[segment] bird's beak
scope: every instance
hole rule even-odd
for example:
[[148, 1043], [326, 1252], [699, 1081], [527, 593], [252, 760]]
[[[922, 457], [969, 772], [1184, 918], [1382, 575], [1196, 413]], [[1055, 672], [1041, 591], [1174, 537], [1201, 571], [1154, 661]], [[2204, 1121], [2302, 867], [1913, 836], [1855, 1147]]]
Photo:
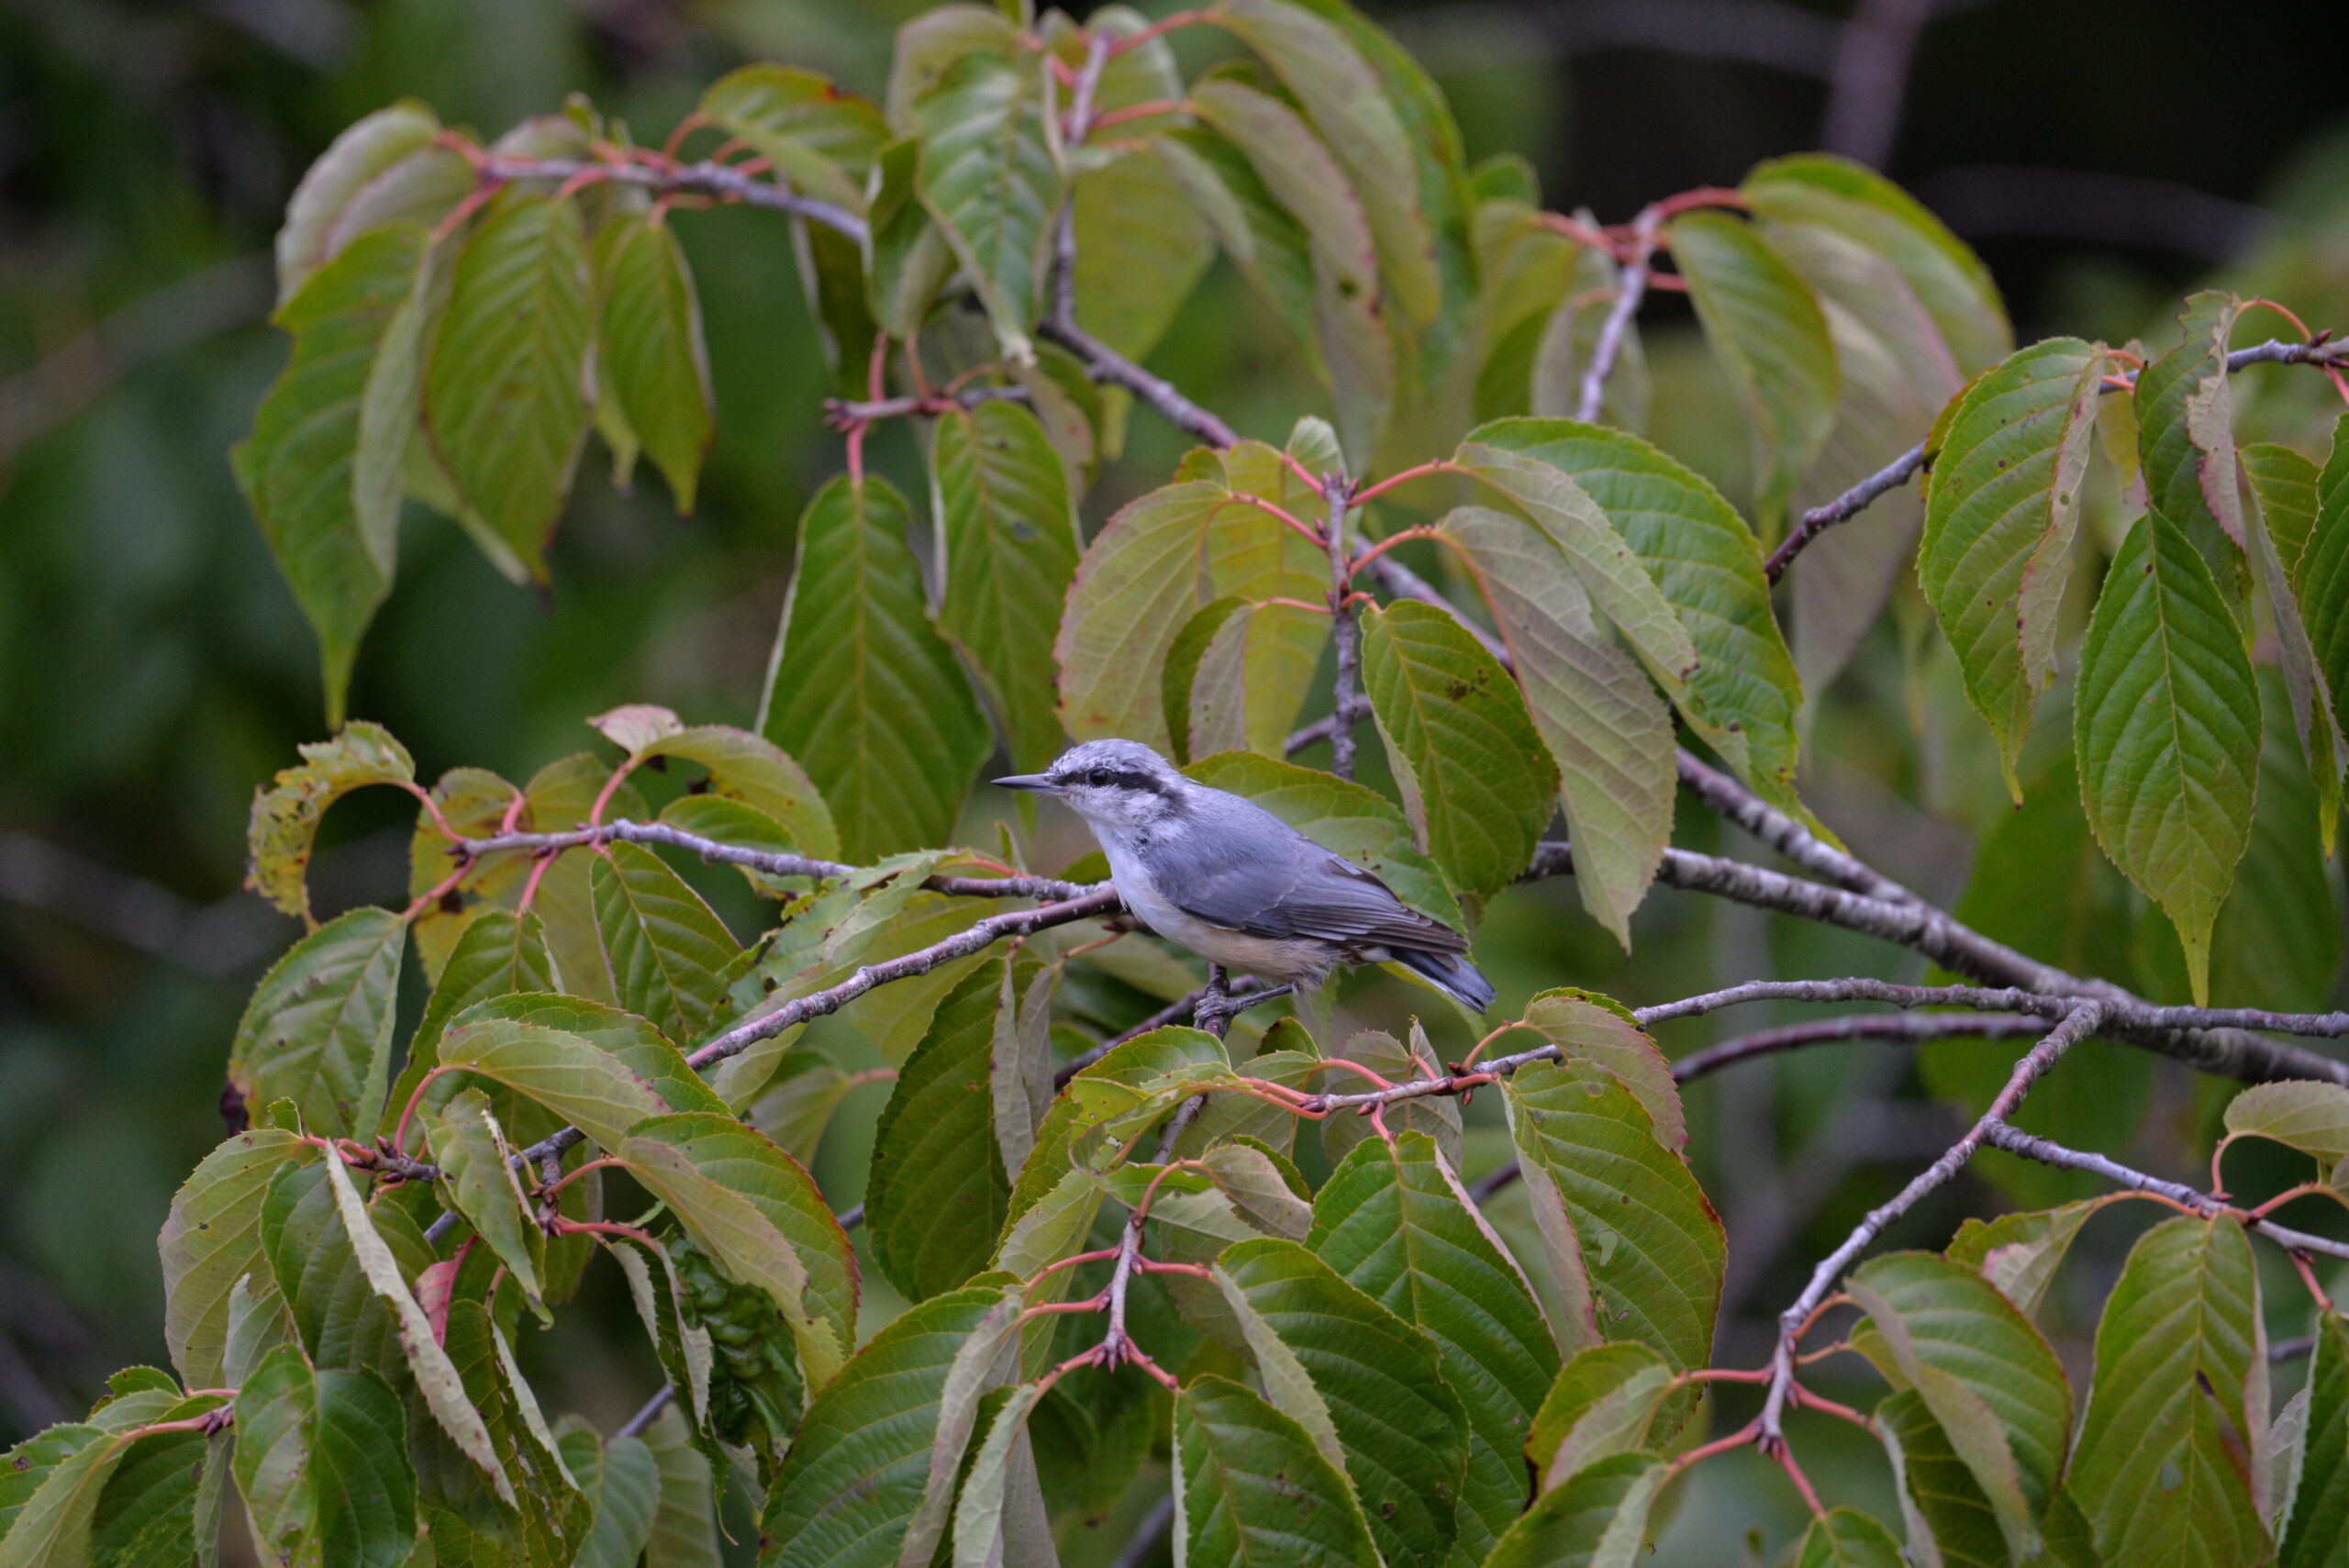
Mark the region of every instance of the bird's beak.
[[1063, 789], [1046, 774], [1012, 775], [995, 779], [993, 783], [998, 786], [1018, 791], [1058, 795]]

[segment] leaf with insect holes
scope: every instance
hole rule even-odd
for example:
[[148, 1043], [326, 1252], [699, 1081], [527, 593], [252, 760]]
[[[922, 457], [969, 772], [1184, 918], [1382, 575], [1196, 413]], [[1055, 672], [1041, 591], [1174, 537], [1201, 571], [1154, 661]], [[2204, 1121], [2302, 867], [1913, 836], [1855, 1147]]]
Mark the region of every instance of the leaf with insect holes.
[[545, 580], [543, 551], [571, 484], [588, 424], [586, 381], [595, 336], [590, 260], [576, 203], [509, 192], [493, 203], [454, 261], [451, 296], [434, 340], [425, 383], [425, 414], [433, 447], [459, 494], [539, 581]]
[[286, 914], [298, 916], [315, 930], [305, 881], [320, 820], [333, 803], [354, 789], [375, 784], [405, 785], [414, 783], [415, 769], [407, 751], [380, 725], [353, 720], [330, 741], [304, 743], [297, 748], [304, 761], [295, 767], [279, 771], [266, 788], [256, 791], [248, 828], [248, 884]]
[[1738, 394], [1749, 424], [1756, 509], [1768, 534], [1778, 531], [1787, 493], [1821, 449], [1832, 427], [1841, 389], [1840, 371], [1826, 317], [1813, 291], [1756, 229], [1738, 218], [1715, 211], [1693, 211], [1670, 221], [1664, 235], [1715, 359]]
[[292, 1132], [262, 1126], [230, 1137], [204, 1159], [174, 1195], [158, 1241], [165, 1296], [163, 1329], [172, 1361], [190, 1387], [221, 1385], [233, 1290], [239, 1282], [258, 1270], [267, 1278], [261, 1238], [262, 1207], [270, 1183], [284, 1165], [304, 1155], [305, 1147]]
[[1063, 748], [1063, 737], [1054, 708], [1052, 622], [1037, 609], [1064, 600], [1082, 547], [1065, 470], [1034, 414], [1009, 401], [992, 400], [940, 416], [934, 429], [930, 474], [939, 506], [939, 533], [945, 566], [939, 627], [977, 673], [1015, 769], [1040, 770]]
[[662, 473], [682, 515], [694, 511], [700, 467], [715, 434], [715, 420], [699, 304], [688, 262], [671, 226], [650, 214], [612, 221], [596, 235], [594, 254], [601, 301], [598, 334], [599, 374], [647, 453]]
[[364, 1139], [373, 1133], [384, 1109], [398, 984], [407, 932], [397, 914], [364, 906], [334, 919], [299, 940], [263, 975], [239, 1023], [228, 1062], [228, 1082], [253, 1106], [265, 1106], [280, 1097], [294, 1100], [310, 1131]]
[[319, 641], [328, 723], [339, 727], [360, 639], [392, 586], [396, 555], [396, 533], [384, 530], [380, 515], [362, 515], [355, 473], [361, 440], [362, 402], [374, 356], [408, 295], [427, 249], [423, 230], [401, 224], [363, 237], [316, 273], [279, 308], [273, 319], [295, 339], [289, 361], [255, 414], [252, 433], [231, 452], [231, 467], [296, 601]]
[[1945, 426], [1929, 487], [1925, 526], [1918, 558], [1918, 576], [1965, 674], [1968, 697], [1996, 735], [2010, 793], [2021, 798], [2016, 768], [2037, 700], [2055, 674], [2055, 640], [2107, 356], [2100, 346], [2054, 338], [2022, 350], [1966, 387]]
[[919, 565], [906, 540], [910, 514], [902, 496], [884, 480], [843, 477], [819, 490], [800, 518], [797, 561], [773, 659], [759, 730], [805, 767], [829, 806], [841, 855], [854, 862], [947, 840], [993, 740], [950, 648], [931, 625]]
[[1533, 722], [1559, 773], [1563, 801], [1575, 853], [1575, 881], [1584, 906], [1629, 949], [1629, 917], [1646, 895], [1669, 840], [1677, 785], [1671, 713], [1638, 664], [1599, 631], [1586, 595], [1550, 543], [1520, 517], [1481, 507], [1461, 507], [1441, 520], [1438, 537], [1455, 550], [1488, 606], [1508, 651]]
[[1664, 1463], [1649, 1453], [1621, 1453], [1587, 1467], [1566, 1483], [1546, 1492], [1502, 1536], [1483, 1568], [1631, 1568], [1644, 1554], [1650, 1511], [1668, 1474]]
[[2158, 904], [2177, 929], [2197, 1004], [2208, 996], [2210, 931], [2247, 843], [2254, 804], [2254, 775], [2261, 718], [2257, 688], [2236, 623], [2199, 552], [2182, 530], [2157, 510], [2135, 525], [2113, 562], [2087, 633], [2074, 699], [2076, 751], [2088, 822], [2113, 864]]
[[1657, 1351], [1678, 1371], [1706, 1364], [1726, 1261], [1723, 1228], [1683, 1158], [1658, 1140], [1644, 1106], [1614, 1075], [1594, 1062], [1571, 1062], [1522, 1066], [1505, 1084], [1511, 1132], [1568, 1316], [1556, 1326], [1563, 1347], [1575, 1351], [1603, 1340], [1636, 1340]]
[[1372, 1568], [1383, 1561], [1342, 1473], [1318, 1449], [1298, 1422], [1242, 1385], [1211, 1374], [1190, 1379], [1175, 1397], [1174, 1435], [1175, 1533], [1179, 1561], [1260, 1568]]
[[1455, 886], [1482, 893], [1497, 892], [1522, 872], [1553, 810], [1557, 774], [1514, 681], [1458, 620], [1443, 611], [1406, 600], [1383, 609], [1366, 608], [1362, 617], [1362, 679], [1416, 834]]
[[917, 1301], [957, 1288], [985, 1268], [1008, 1214], [1011, 1184], [995, 1133], [992, 1069], [998, 1006], [1008, 962], [998, 954], [970, 973], [941, 1004], [929, 1032], [901, 1069], [876, 1128], [865, 1207], [874, 1261], [907, 1299]]
[[974, 1287], [940, 1296], [911, 1307], [880, 1330], [812, 1401], [780, 1471], [768, 1489], [760, 1524], [774, 1560], [815, 1568], [887, 1568], [899, 1560], [899, 1548], [925, 1494], [948, 1376], [960, 1352], [1004, 1295], [999, 1288]]
[[2253, 1500], [2260, 1490], [2243, 1472], [2233, 1434], [2261, 1434], [2267, 1424], [2267, 1375], [2254, 1261], [2244, 1230], [2234, 1220], [2180, 1217], [2165, 1221], [2138, 1239], [2107, 1302], [2097, 1332], [2093, 1389], [2065, 1483], [2092, 1524], [2098, 1549], [2107, 1562], [2251, 1562], [2266, 1561], [2271, 1541]]
[[1549, 1328], [1518, 1264], [1482, 1218], [1429, 1134], [1406, 1130], [1393, 1142], [1366, 1139], [1344, 1158], [1315, 1197], [1308, 1247], [1343, 1277], [1434, 1340], [1444, 1381], [1460, 1399], [1466, 1417], [1470, 1448], [1457, 1509], [1459, 1543], [1477, 1561], [1522, 1509], [1528, 1494], [1522, 1450], [1540, 1389], [1555, 1374], [1559, 1358]]

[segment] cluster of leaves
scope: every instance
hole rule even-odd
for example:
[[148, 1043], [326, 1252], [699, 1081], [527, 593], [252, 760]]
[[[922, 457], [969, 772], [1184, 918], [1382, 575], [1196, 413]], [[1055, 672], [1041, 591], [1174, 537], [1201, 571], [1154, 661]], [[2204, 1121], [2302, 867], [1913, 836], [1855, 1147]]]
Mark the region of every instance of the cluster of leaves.
[[[1631, 1562], [1701, 1440], [1727, 1241], [1684, 1155], [1687, 1126], [1669, 1066], [1627, 1012], [1579, 991], [1544, 992], [1511, 1024], [1553, 1050], [1499, 1086], [1535, 1225], [1506, 1240], [1464, 1188], [1460, 1107], [1442, 1096], [1322, 1119], [1309, 1096], [1433, 1072], [1423, 1034], [1338, 1037], [1309, 1004], [1268, 1030], [1163, 1028], [1093, 1051], [1196, 980], [1163, 947], [1046, 922], [990, 946], [1022, 849], [947, 850], [989, 757], [1033, 769], [1072, 737], [1141, 740], [1376, 873], [1409, 906], [1464, 930], [1526, 870], [1562, 810], [1585, 907], [1623, 943], [1668, 847], [1684, 740], [1796, 819], [1805, 678], [1824, 680], [1878, 615], [1909, 539], [1890, 517], [1873, 584], [1798, 603], [1789, 647], [1762, 545], [1925, 437], [1918, 580], [2014, 783], [2032, 717], [2077, 628], [2062, 615], [2097, 450], [2133, 502], [2076, 658], [2073, 767], [2095, 842], [2174, 921], [2199, 1000], [2220, 909], [2280, 786], [2330, 843], [2349, 676], [2349, 459], [2236, 441], [2227, 359], [2242, 302], [2198, 295], [2166, 355], [2059, 339], [2018, 350], [1981, 264], [1906, 194], [1837, 160], [1788, 158], [1611, 228], [1545, 212], [1521, 163], [1466, 166], [1446, 106], [1417, 65], [1337, 0], [1227, 0], [1187, 17], [1241, 49], [1186, 81], [1163, 35], [1117, 6], [1077, 23], [952, 5], [907, 24], [883, 104], [782, 66], [735, 72], [658, 152], [581, 105], [484, 145], [403, 104], [353, 126], [304, 180], [279, 245], [290, 359], [236, 468], [321, 646], [335, 719], [362, 629], [389, 590], [407, 499], [450, 513], [503, 571], [534, 579], [591, 428], [625, 476], [642, 455], [689, 508], [714, 417], [676, 212], [720, 198], [780, 209], [837, 356], [852, 463], [807, 506], [759, 718], [746, 730], [629, 706], [593, 721], [622, 758], [566, 757], [520, 784], [467, 767], [427, 785], [390, 734], [352, 722], [256, 799], [252, 883], [310, 929], [261, 982], [229, 1051], [231, 1095], [252, 1118], [189, 1178], [161, 1239], [173, 1375], [129, 1372], [88, 1422], [41, 1433], [0, 1471], [0, 1567], [207, 1555], [232, 1495], [267, 1560], [689, 1565], [715, 1561], [719, 1494], [748, 1492], [774, 1564], [1046, 1563], [1056, 1525], [1171, 1483], [1176, 1561], [1432, 1568]], [[2257, 1280], [2240, 1215], [2195, 1209], [2145, 1234], [2108, 1304], [2082, 1397], [2032, 1319], [2096, 1199], [1969, 1227], [1944, 1253], [1882, 1256], [1850, 1277], [1851, 1341], [1891, 1386], [1871, 1419], [1899, 1475], [1903, 1534], [1841, 1507], [1811, 1526], [1798, 1562], [2126, 1562], [2193, 1542], [2210, 1562], [2322, 1561], [2349, 1499], [2349, 1335], [2325, 1312], [2306, 1392], [2271, 1414]], [[1086, 539], [1077, 503], [1122, 434], [1147, 354], [1219, 250], [1292, 329], [1330, 400], [1286, 439], [1204, 446]], [[525, 1314], [550, 1322], [603, 1251], [621, 1273], [675, 1401], [636, 1432], [548, 1422], [511, 1351]], [[1750, 507], [1650, 440], [1637, 325], [1613, 308], [1664, 253], [1747, 418]], [[801, 1040], [807, 1011], [840, 1009], [896, 1072], [868, 1176], [862, 1254], [910, 1306], [872, 1332], [855, 1246], [805, 1167], [852, 1077]], [[306, 871], [323, 813], [370, 784], [417, 797], [409, 906], [311, 918]], [[1396, 795], [1286, 760], [1330, 662], [1358, 685]], [[935, 550], [916, 551], [914, 505], [861, 462], [862, 428], [893, 402], [925, 419]], [[2339, 1162], [2349, 1116], [2319, 1086], [2243, 1098], [2230, 1128]], [[748, 943], [627, 823], [734, 860], [772, 916]], [[1365, 594], [1402, 550], [1432, 562], [1469, 610]], [[413, 961], [430, 996], [404, 1044], [394, 1001]], [[2256, 874], [2306, 879], [2289, 821]], [[1990, 863], [2044, 863], [2025, 818]], [[2254, 627], [2282, 669], [2264, 716]], [[913, 391], [886, 398], [893, 345]], [[653, 808], [652, 776], [695, 775]]]

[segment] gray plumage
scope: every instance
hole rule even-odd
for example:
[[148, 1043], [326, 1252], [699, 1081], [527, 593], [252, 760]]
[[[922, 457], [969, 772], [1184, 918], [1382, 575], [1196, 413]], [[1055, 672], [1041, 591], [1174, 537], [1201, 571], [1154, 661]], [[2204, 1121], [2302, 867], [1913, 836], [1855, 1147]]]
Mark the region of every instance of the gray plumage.
[[1042, 773], [998, 779], [999, 785], [1058, 795], [1088, 822], [1109, 861], [1114, 883], [1130, 908], [1159, 933], [1228, 968], [1310, 989], [1341, 965], [1399, 962], [1477, 1012], [1490, 1006], [1495, 993], [1465, 956], [1467, 942], [1458, 932], [1404, 906], [1375, 873], [1316, 843], [1249, 800], [1189, 781], [1149, 747], [1110, 739], [1070, 748]]

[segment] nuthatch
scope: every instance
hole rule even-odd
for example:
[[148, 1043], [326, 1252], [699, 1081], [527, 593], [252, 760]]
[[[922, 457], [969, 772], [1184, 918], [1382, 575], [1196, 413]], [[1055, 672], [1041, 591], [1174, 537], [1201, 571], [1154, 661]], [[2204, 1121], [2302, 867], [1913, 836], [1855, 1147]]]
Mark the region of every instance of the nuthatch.
[[1119, 739], [1084, 742], [1064, 752], [1042, 773], [996, 779], [1003, 787], [1057, 795], [1087, 822], [1106, 854], [1116, 888], [1130, 909], [1157, 933], [1235, 973], [1253, 973], [1278, 984], [1247, 1002], [1319, 985], [1340, 965], [1397, 962], [1480, 1014], [1494, 999], [1493, 986], [1464, 957], [1468, 944], [1458, 932], [1406, 906], [1375, 873], [1324, 848], [1244, 797], [1191, 782], [1149, 747]]

